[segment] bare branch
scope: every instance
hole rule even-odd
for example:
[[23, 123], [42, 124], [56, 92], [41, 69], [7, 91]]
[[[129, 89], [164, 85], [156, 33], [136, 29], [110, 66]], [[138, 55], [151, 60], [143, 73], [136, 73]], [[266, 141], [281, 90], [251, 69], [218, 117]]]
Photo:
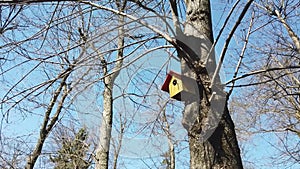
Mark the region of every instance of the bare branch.
[[109, 11], [118, 15], [120, 15], [128, 18], [135, 21], [148, 28], [154, 32], [160, 35], [166, 40], [170, 43], [176, 45], [176, 43], [173, 38], [168, 35], [169, 34], [164, 33], [158, 29], [146, 22], [141, 19], [125, 13], [117, 10], [100, 5], [93, 3], [89, 1], [78, 1], [81, 3], [87, 4], [103, 10]]
[[224, 46], [223, 46], [217, 66], [211, 79], [211, 84], [210, 89], [214, 83], [215, 80], [218, 75], [224, 60], [225, 56], [226, 53], [230, 42], [236, 30], [240, 24], [247, 12], [251, 5], [254, 0], [248, 0], [239, 17], [231, 31], [226, 39]]
[[287, 66], [285, 67], [281, 67], [269, 68], [261, 70], [257, 70], [257, 71], [250, 72], [241, 76], [235, 78], [225, 83], [227, 85], [231, 83], [240, 79], [245, 78], [250, 76], [259, 74], [268, 72], [273, 71], [279, 70], [292, 69], [299, 69], [300, 67], [300, 66]]
[[299, 55], [300, 53], [300, 40], [296, 33], [293, 30], [282, 16], [280, 12], [280, 10], [279, 12], [277, 8], [275, 11], [277, 17], [286, 29], [290, 37], [293, 41], [296, 47], [296, 49], [298, 53]]
[[[249, 39], [253, 25], [254, 17], [254, 13], [252, 13], [252, 16], [248, 30], [247, 35], [246, 34], [244, 45], [241, 52], [239, 61], [238, 61], [234, 74], [233, 79], [237, 77], [238, 73], [242, 63], [244, 57], [245, 51], [246, 51]], [[232, 93], [233, 89], [234, 89], [235, 81], [233, 81], [232, 86], [227, 95], [228, 99]]]

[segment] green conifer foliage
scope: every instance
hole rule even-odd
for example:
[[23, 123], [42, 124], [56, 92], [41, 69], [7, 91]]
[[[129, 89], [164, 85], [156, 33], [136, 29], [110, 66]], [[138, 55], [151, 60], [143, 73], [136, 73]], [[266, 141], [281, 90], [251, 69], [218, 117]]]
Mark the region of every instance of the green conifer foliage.
[[54, 157], [50, 157], [51, 161], [56, 164], [55, 165], [54, 169], [86, 169], [91, 165], [89, 160], [86, 157], [89, 146], [86, 142], [88, 135], [88, 134], [85, 128], [81, 128], [75, 136], [74, 138], [68, 139], [64, 139], [62, 143], [62, 148], [58, 151], [58, 155]]

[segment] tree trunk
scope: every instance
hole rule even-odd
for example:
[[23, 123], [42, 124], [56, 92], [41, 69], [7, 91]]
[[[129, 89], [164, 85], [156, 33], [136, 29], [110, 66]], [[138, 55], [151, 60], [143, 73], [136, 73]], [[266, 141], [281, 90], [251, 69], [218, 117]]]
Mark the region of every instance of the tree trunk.
[[211, 85], [210, 82], [212, 76], [216, 68], [216, 62], [213, 54], [209, 54], [210, 47], [212, 46], [213, 38], [211, 18], [210, 1], [208, 0], [193, 0], [195, 1], [186, 0], [187, 10], [185, 28], [183, 35], [178, 35], [178, 44], [181, 48], [178, 51], [179, 57], [181, 58], [182, 74], [196, 80], [199, 91], [199, 95], [198, 99], [191, 100], [190, 97], [185, 97], [185, 108], [182, 122], [184, 126], [188, 131], [189, 137], [190, 159], [190, 169], [220, 169], [222, 168], [239, 169], [243, 168], [240, 156], [240, 152], [237, 141], [233, 122], [228, 111], [226, 94], [223, 91], [219, 76], [215, 80], [215, 84]]
[[[59, 87], [58, 87], [53, 95], [51, 100], [45, 113], [44, 119], [40, 130], [38, 141], [32, 153], [28, 157], [25, 167], [25, 169], [33, 169], [35, 165], [37, 160], [41, 154], [45, 142], [53, 128], [59, 119], [59, 116], [63, 107], [64, 102], [70, 91], [68, 91], [66, 85], [66, 81], [69, 76], [71, 72], [72, 68], [70, 68], [64, 71], [68, 73], [63, 77]], [[51, 114], [57, 102], [58, 102], [55, 114], [54, 114], [51, 119]], [[62, 92], [61, 100], [59, 102], [58, 99]]]
[[[118, 29], [118, 38], [117, 61], [113, 69], [111, 74], [109, 76], [108, 70], [105, 59], [100, 52], [99, 56], [102, 63], [105, 63], [102, 68], [105, 76], [104, 81], [105, 86], [103, 96], [103, 106], [102, 121], [100, 129], [100, 138], [98, 148], [96, 152], [96, 169], [108, 169], [109, 156], [109, 152], [112, 126], [113, 110], [113, 88], [115, 80], [119, 74], [123, 63], [125, 31], [124, 27], [125, 23], [125, 17], [121, 15], [118, 15], [118, 22], [120, 26]], [[120, 12], [124, 12], [125, 8], [126, 8], [127, 0], [116, 0], [115, 2], [117, 7]]]
[[102, 121], [100, 129], [100, 138], [98, 148], [96, 152], [96, 156], [97, 160], [96, 165], [96, 169], [107, 169], [108, 167], [109, 151], [111, 134], [112, 126], [112, 107], [113, 101], [112, 92], [113, 88], [110, 81], [110, 77], [106, 77], [105, 80], [105, 87], [103, 95], [103, 106]]

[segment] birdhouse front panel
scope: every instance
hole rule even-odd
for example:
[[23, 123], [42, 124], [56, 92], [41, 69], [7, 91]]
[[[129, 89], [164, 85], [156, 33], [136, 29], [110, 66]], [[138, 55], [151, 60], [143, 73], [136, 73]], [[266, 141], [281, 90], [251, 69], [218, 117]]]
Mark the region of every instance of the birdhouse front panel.
[[182, 80], [174, 76], [172, 76], [172, 77], [169, 84], [169, 93], [171, 98], [172, 98], [176, 95], [181, 93], [179, 92], [182, 92], [183, 88]]

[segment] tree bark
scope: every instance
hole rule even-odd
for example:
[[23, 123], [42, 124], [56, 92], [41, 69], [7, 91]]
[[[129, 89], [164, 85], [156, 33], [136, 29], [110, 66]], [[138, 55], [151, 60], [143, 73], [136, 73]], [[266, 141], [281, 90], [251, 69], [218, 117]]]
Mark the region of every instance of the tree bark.
[[238, 169], [243, 168], [238, 145], [234, 128], [234, 124], [230, 116], [227, 106], [227, 99], [222, 87], [219, 76], [215, 78], [215, 84], [211, 84], [211, 78], [216, 68], [216, 62], [213, 54], [207, 56], [213, 43], [213, 34], [211, 18], [210, 1], [208, 0], [186, 0], [187, 11], [186, 18], [185, 29], [183, 34], [178, 36], [177, 38], [180, 49], [177, 49], [181, 61], [182, 75], [195, 79], [199, 90], [199, 99], [191, 100], [185, 100], [185, 110], [184, 110], [182, 123], [187, 130], [189, 135], [190, 161], [190, 169], [219, 169], [223, 168]]
[[96, 165], [96, 169], [107, 169], [108, 167], [109, 151], [111, 134], [112, 126], [112, 114], [113, 116], [112, 107], [113, 103], [112, 95], [113, 85], [111, 85], [111, 78], [106, 76], [105, 81], [105, 88], [103, 94], [103, 106], [102, 121], [100, 129], [100, 138], [98, 148], [96, 152], [96, 156], [97, 160]]

